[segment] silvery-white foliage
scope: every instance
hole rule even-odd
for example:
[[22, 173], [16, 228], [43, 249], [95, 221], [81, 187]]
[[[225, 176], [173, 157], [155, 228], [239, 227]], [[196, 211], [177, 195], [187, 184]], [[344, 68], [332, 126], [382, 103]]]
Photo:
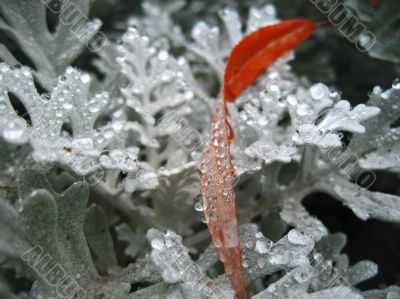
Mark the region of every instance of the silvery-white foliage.
[[[234, 158], [233, 162], [236, 167], [239, 174], [248, 170], [254, 170], [254, 166], [261, 163], [270, 164], [276, 161], [286, 163], [290, 162], [293, 156], [298, 152], [291, 139], [294, 129], [290, 126], [281, 126], [280, 121], [286, 117], [287, 109], [286, 103], [281, 101], [281, 98], [288, 94], [297, 87], [298, 83], [296, 78], [291, 74], [287, 62], [293, 57], [289, 55], [280, 59], [270, 68], [268, 72], [259, 79], [255, 86], [246, 91], [237, 99], [237, 103], [230, 105], [230, 112], [233, 125], [236, 129], [236, 141], [232, 148]], [[247, 167], [249, 162], [252, 167]], [[277, 131], [279, 134], [273, 133]]]
[[179, 26], [173, 22], [172, 17], [173, 14], [183, 9], [186, 3], [182, 0], [176, 0], [165, 2], [157, 1], [145, 1], [141, 4], [146, 17], [144, 18], [131, 17], [128, 21], [128, 26], [134, 26], [145, 32], [153, 39], [163, 37], [167, 37], [175, 44], [180, 45], [184, 43], [184, 36]]
[[[375, 107], [367, 107], [363, 104], [357, 105], [352, 111], [348, 101], [341, 100], [335, 104], [322, 120], [316, 125], [312, 124], [317, 120], [314, 117], [318, 115], [317, 113], [323, 111], [317, 111], [312, 117], [305, 120], [306, 124], [301, 124], [298, 128], [298, 134], [293, 137], [294, 141], [300, 144], [306, 143], [309, 144], [317, 145], [323, 148], [337, 147], [341, 146], [340, 137], [334, 132], [343, 131], [357, 133], [361, 133], [365, 132], [365, 128], [359, 123], [378, 114], [380, 110]], [[309, 107], [300, 105], [297, 109], [297, 114], [303, 114], [307, 115], [314, 113], [306, 111]], [[313, 89], [317, 88], [315, 85], [310, 88], [310, 92], [313, 99], [317, 99], [313, 95]], [[319, 88], [327, 87], [322, 85], [317, 87]], [[307, 121], [312, 121], [312, 123], [307, 123]], [[305, 110], [299, 110], [300, 108]]]
[[341, 253], [346, 242], [346, 235], [339, 233], [324, 236], [320, 241], [316, 243], [311, 263], [319, 276], [312, 280], [311, 285], [312, 289], [316, 291], [325, 289], [327, 284], [332, 284], [336, 281], [348, 286], [353, 286], [376, 275], [378, 271], [376, 263], [366, 260], [360, 261], [350, 267], [349, 262], [347, 255]]
[[[95, 122], [110, 102], [107, 92], [98, 93], [92, 97], [89, 95], [90, 75], [79, 71], [71, 67], [67, 68], [65, 74], [58, 79], [57, 85], [50, 94], [39, 94], [34, 85], [31, 71], [25, 67], [11, 69], [7, 64], [0, 64], [0, 75], [2, 79], [0, 83], [0, 102], [1, 114], [7, 122], [2, 121], [1, 132], [4, 139], [10, 143], [19, 144], [29, 141], [33, 149], [33, 156], [37, 161], [48, 162], [59, 162], [74, 170], [80, 175], [84, 175], [101, 166], [107, 169], [119, 169], [125, 172], [133, 172], [137, 170], [137, 152], [133, 149], [126, 149], [116, 150], [110, 149], [116, 144], [121, 143], [119, 134], [123, 129], [123, 121], [116, 121], [99, 128], [95, 128]], [[30, 124], [17, 114], [12, 105], [9, 95], [10, 93], [17, 97], [26, 109], [25, 117], [29, 117]], [[65, 122], [71, 126], [71, 135], [62, 129]], [[106, 148], [111, 150], [104, 152]]]
[[[149, 147], [156, 148], [160, 148], [158, 137], [168, 134], [163, 127], [159, 128], [157, 124], [156, 114], [165, 114], [175, 109], [177, 118], [192, 112], [188, 104], [193, 98], [194, 94], [186, 84], [184, 74], [180, 69], [180, 65], [185, 62], [176, 60], [169, 54], [167, 50], [152, 44], [149, 37], [141, 35], [136, 29], [130, 28], [126, 34], [122, 37], [123, 44], [118, 47], [120, 55], [117, 59], [123, 73], [130, 83], [120, 89], [125, 98], [126, 105], [140, 116], [140, 122], [136, 121], [128, 121], [128, 127], [139, 136], [139, 140], [142, 145]], [[152, 157], [151, 164], [155, 167], [159, 167], [158, 157]]]
[[168, 283], [173, 283], [182, 282], [185, 288], [190, 290], [184, 298], [230, 298], [233, 296], [233, 291], [227, 286], [225, 280], [225, 286], [218, 285], [206, 275], [203, 271], [189, 256], [187, 248], [184, 247], [181, 242], [181, 237], [171, 231], [167, 231], [165, 234], [155, 229], [152, 229], [147, 232], [147, 237], [152, 248], [151, 257], [152, 261], [156, 264], [164, 281]]
[[[141, 36], [136, 29], [130, 28], [126, 34], [122, 37], [123, 43], [119, 48], [120, 55], [117, 61], [121, 66], [121, 71], [128, 79], [130, 83], [127, 87], [122, 87], [121, 92], [127, 99], [127, 106], [130, 107], [143, 117], [144, 122], [151, 124], [155, 124], [155, 115], [165, 109], [178, 107], [192, 99], [193, 95], [190, 90], [186, 90], [184, 79], [179, 71], [178, 61], [171, 57], [166, 49], [159, 49], [155, 46], [150, 44], [150, 39], [146, 36]], [[157, 146], [157, 144], [146, 144], [149, 146]]]
[[[299, 230], [295, 229], [291, 230], [287, 235], [275, 243], [263, 236], [255, 224], [246, 224], [241, 226], [240, 238], [243, 257], [243, 267], [246, 273], [245, 277], [247, 281], [252, 281], [258, 278], [283, 270], [290, 270], [297, 267], [310, 264], [308, 256], [311, 252], [315, 243], [310, 236]], [[217, 262], [217, 257], [212, 245], [199, 258], [198, 263], [202, 269], [209, 269], [213, 264]]]
[[[398, 222], [400, 213], [399, 201], [399, 197], [394, 195], [378, 192], [371, 192], [355, 185], [340, 177], [334, 176], [328, 178], [324, 181], [321, 182], [321, 188], [332, 194], [336, 197], [342, 200], [345, 205], [349, 206], [360, 219], [367, 219], [369, 218], [384, 219], [388, 221]], [[330, 184], [334, 181], [333, 185]]]
[[121, 74], [119, 66], [116, 62], [116, 58], [118, 57], [118, 50], [115, 43], [109, 42], [97, 52], [98, 57], [94, 58], [92, 62], [93, 66], [98, 70], [98, 72], [104, 76], [104, 79], [100, 81], [94, 81], [91, 86], [91, 90], [107, 90], [111, 97], [112, 102], [113, 106], [120, 106], [120, 95], [119, 93], [121, 85], [125, 84], [124, 76]]
[[384, 289], [376, 290], [372, 290], [363, 292], [363, 295], [365, 299], [393, 299], [391, 298], [395, 299], [400, 298], [400, 287], [396, 286], [391, 286]]
[[[37, 1], [21, 0], [14, 1], [2, 1], [0, 4], [0, 29], [3, 33], [7, 33], [15, 42], [31, 61], [35, 67], [34, 76], [47, 90], [51, 90], [54, 82], [65, 72], [65, 68], [70, 65], [89, 43], [90, 40], [100, 27], [102, 23], [98, 19], [91, 21], [87, 18], [90, 6], [90, 0], [74, 0], [57, 3], [53, 1], [41, 0]], [[58, 23], [55, 32], [51, 32], [48, 27], [46, 19], [46, 7], [44, 3], [52, 2], [50, 5], [51, 9], [56, 12], [65, 11]], [[9, 64], [14, 65], [18, 63], [15, 57], [5, 45], [0, 44], [0, 58]], [[84, 22], [80, 22], [79, 26], [75, 26], [75, 30], [70, 29], [71, 24], [74, 24], [77, 13]]]
[[[125, 181], [125, 192], [133, 192], [138, 190], [158, 188], [153, 195], [161, 193], [159, 197], [155, 196], [155, 202], [160, 203], [165, 199], [164, 186], [169, 186], [174, 182], [173, 188], [178, 188], [171, 192], [179, 192], [179, 184], [184, 184], [185, 177], [184, 172], [189, 177], [196, 173], [196, 165], [193, 161], [189, 161], [191, 150], [201, 150], [199, 143], [203, 137], [187, 122], [186, 117], [189, 113], [193, 113], [191, 103], [199, 96], [204, 98], [204, 92], [200, 91], [184, 59], [176, 59], [170, 55], [168, 51], [147, 36], [141, 35], [136, 28], [130, 28], [122, 38], [123, 44], [118, 46], [119, 54], [117, 61], [121, 68], [121, 72], [127, 78], [129, 83], [121, 88], [121, 92], [125, 99], [128, 117], [126, 127], [130, 131], [136, 136], [140, 144], [147, 147], [147, 163], [142, 162], [142, 170], [136, 173], [129, 174]], [[132, 109], [140, 118], [131, 122], [129, 114]], [[167, 142], [162, 151], [159, 150], [161, 143]], [[170, 196], [171, 200], [176, 202], [179, 198]], [[188, 194], [195, 195], [195, 191]], [[167, 212], [163, 208], [159, 211]], [[166, 184], [159, 183], [164, 180]], [[165, 160], [165, 166], [161, 166]]]
[[254, 296], [253, 299], [259, 299], [264, 298], [273, 299], [277, 298], [290, 299], [295, 299], [299, 298], [304, 299], [331, 298], [340, 298], [342, 297], [356, 299], [364, 299], [361, 295], [347, 286], [339, 285], [341, 286], [333, 286], [320, 291], [308, 293], [307, 291], [309, 288], [311, 280], [319, 274], [310, 266], [302, 266], [294, 269], [288, 273], [279, 280], [269, 285], [267, 289]]
[[264, 25], [271, 24], [277, 22], [276, 11], [274, 5], [268, 4], [260, 9], [252, 8], [250, 9], [245, 33], [241, 31], [242, 24], [237, 12], [230, 8], [223, 9], [219, 14], [226, 28], [226, 36], [222, 33], [219, 27], [210, 25], [202, 21], [197, 22], [191, 31], [191, 35], [194, 42], [189, 44], [187, 48], [196, 55], [200, 57], [211, 66], [212, 69], [222, 83], [223, 72], [225, 63], [224, 62], [233, 46], [247, 33], [249, 33]]
[[[298, 230], [291, 230], [288, 235], [275, 244], [268, 240], [260, 233], [255, 225], [243, 225], [241, 234], [242, 250], [244, 255], [243, 264], [249, 281], [283, 269], [304, 269], [295, 271], [296, 275], [288, 274], [287, 279], [293, 276], [298, 283], [303, 283], [306, 290], [314, 275], [315, 270], [311, 267], [308, 256], [313, 247], [314, 243], [310, 237]], [[202, 289], [203, 280], [205, 280], [203, 271], [212, 266], [217, 260], [216, 254], [212, 247], [203, 254], [195, 264], [188, 256], [187, 248], [181, 246], [181, 238], [172, 232], [168, 232], [164, 234], [155, 230], [150, 230], [147, 235], [152, 248], [152, 252], [151, 256], [153, 261], [159, 268], [164, 281], [169, 282], [178, 282], [195, 281], [197, 290]], [[214, 284], [216, 282], [208, 284], [211, 288], [213, 292], [221, 286]], [[286, 284], [286, 287], [290, 292], [294, 290], [290, 284]], [[215, 294], [214, 298], [225, 298]], [[283, 292], [275, 294], [282, 296]], [[187, 298], [196, 298], [191, 295]], [[316, 296], [310, 298], [319, 298]], [[224, 288], [225, 283], [221, 287]]]
[[[247, 158], [243, 161], [243, 151], [250, 158], [254, 158], [269, 164], [275, 161], [289, 163], [298, 152], [299, 145], [315, 145], [323, 149], [341, 146], [341, 137], [339, 131], [355, 132], [362, 133], [365, 129], [360, 123], [380, 113], [379, 108], [366, 106], [361, 104], [351, 110], [349, 102], [344, 100], [339, 100], [339, 95], [335, 92], [330, 92], [329, 88], [321, 83], [316, 84], [306, 89], [293, 77], [286, 63], [290, 57], [276, 62], [257, 84], [239, 98], [237, 104], [231, 105], [233, 123], [240, 133], [236, 135], [238, 140], [233, 146], [233, 153], [241, 158], [233, 162], [237, 166], [239, 174], [246, 171], [245, 165], [249, 163]], [[246, 140], [255, 140], [250, 144], [240, 136], [246, 136]], [[242, 110], [236, 112], [237, 107]], [[241, 149], [235, 150], [238, 145]], [[288, 122], [288, 124], [282, 123], [282, 121]]]
[[294, 295], [298, 298], [299, 295], [302, 296], [298, 293], [304, 293], [308, 288], [311, 279], [314, 275], [312, 267], [308, 266], [304, 266], [302, 267], [298, 267], [291, 271], [278, 281], [270, 285], [267, 289], [253, 297], [254, 298], [295, 298]]
[[283, 220], [290, 224], [295, 226], [298, 228], [303, 230], [310, 235], [316, 240], [319, 240], [323, 236], [327, 235], [328, 231], [321, 221], [314, 217], [310, 216], [306, 210], [302, 205], [300, 200], [298, 198], [290, 197], [284, 200], [280, 214]]
[[[317, 243], [310, 259], [309, 263], [297, 266], [278, 281], [269, 285], [269, 287], [252, 298], [302, 298], [306, 299], [315, 298], [333, 298], [343, 296], [360, 299], [365, 298], [351, 287], [352, 286], [375, 275], [377, 271], [375, 264], [367, 261], [362, 261], [348, 269], [347, 255], [339, 254], [344, 245], [345, 239], [344, 235], [337, 234], [325, 237]], [[289, 240], [296, 241], [304, 244], [307, 239], [306, 235], [302, 234], [297, 230], [291, 230], [288, 235]], [[347, 262], [344, 270], [342, 263], [341, 258], [345, 258]], [[336, 267], [332, 266], [335, 261]]]
[[[33, 64], [35, 71], [24, 66], [10, 67], [17, 61], [3, 44], [0, 48], [0, 85], [0, 298], [50, 297], [55, 292], [40, 276], [21, 261], [20, 254], [36, 245], [43, 247], [93, 298], [233, 298], [233, 291], [226, 275], [219, 269], [217, 255], [202, 220], [198, 202], [192, 203], [199, 191], [198, 160], [208, 138], [210, 114], [217, 81], [222, 79], [227, 56], [232, 48], [245, 34], [278, 21], [276, 7], [271, 4], [250, 8], [245, 22], [235, 9], [226, 7], [213, 17], [221, 23], [196, 18], [196, 7], [212, 11], [218, 4], [208, 2], [187, 4], [182, 1], [143, 1], [144, 16], [130, 18], [119, 43], [110, 42], [99, 53], [93, 64], [105, 79], [98, 80], [92, 75], [69, 65], [83, 50], [84, 46], [62, 22], [51, 34], [47, 27], [45, 10], [39, 1], [18, 0], [0, 2], [0, 30], [8, 33]], [[319, 82], [314, 84], [294, 73], [289, 64], [295, 54], [289, 53], [280, 59], [233, 103], [228, 104], [229, 118], [235, 131], [235, 138], [231, 148], [237, 179], [238, 214], [241, 221], [240, 233], [245, 279], [255, 298], [299, 298], [310, 299], [339, 298], [345, 293], [347, 298], [398, 298], [400, 290], [396, 287], [360, 292], [354, 286], [378, 274], [377, 264], [367, 260], [351, 265], [346, 254], [342, 253], [347, 238], [343, 233], [330, 234], [321, 220], [311, 215], [302, 204], [304, 197], [316, 191], [323, 191], [345, 204], [362, 220], [371, 218], [398, 223], [400, 219], [400, 196], [364, 189], [353, 176], [355, 170], [384, 170], [398, 174], [400, 168], [398, 114], [400, 103], [400, 82], [395, 80], [391, 89], [374, 88], [368, 102], [354, 107], [331, 87]], [[10, 268], [19, 276], [34, 281], [31, 290], [14, 295], [4, 274]], [[173, 17], [185, 9], [193, 16], [193, 30], [175, 22]], [[100, 25], [99, 21], [86, 23], [88, 37], [93, 36]], [[87, 16], [90, 1], [71, 1]], [[342, 143], [342, 132], [352, 133], [349, 145]], [[50, 93], [41, 94], [36, 90], [34, 79]], [[62, 174], [53, 171], [54, 165], [61, 166]], [[343, 156], [336, 156], [344, 152], [348, 164], [342, 164]], [[25, 115], [16, 109], [18, 105], [26, 109]], [[86, 183], [75, 181], [84, 175]], [[293, 177], [288, 181], [286, 176], [293, 171]], [[119, 262], [128, 257], [124, 267]], [[296, 170], [285, 168], [296, 164]]]
[[[263, 76], [256, 85], [238, 99], [238, 103], [231, 106], [233, 125], [240, 132], [236, 134], [236, 142], [233, 146], [234, 164], [239, 174], [260, 169], [254, 160], [266, 163], [298, 161], [303, 168], [299, 170], [298, 177], [288, 186], [283, 186], [279, 191], [287, 190], [289, 194], [293, 194], [288, 190], [295, 190], [304, 184], [304, 178], [308, 178], [311, 185], [307, 189], [302, 188], [293, 195], [286, 197], [282, 196], [282, 201], [278, 204], [282, 206], [281, 217], [290, 224], [310, 232], [317, 240], [327, 232], [320, 221], [310, 216], [300, 204], [301, 199], [312, 190], [323, 190], [341, 200], [355, 212], [360, 219], [375, 218], [399, 222], [399, 196], [369, 191], [349, 181], [357, 170], [353, 165], [357, 162], [358, 154], [362, 154], [363, 148], [367, 147], [368, 156], [375, 152], [370, 149], [378, 150], [374, 138], [352, 151], [354, 143], [350, 142], [350, 148], [342, 145], [340, 131], [355, 132], [355, 142], [359, 143], [366, 141], [362, 134], [366, 129], [363, 124], [368, 127], [368, 119], [373, 124], [376, 116], [380, 111], [380, 106], [386, 105], [387, 109], [396, 104], [380, 103], [370, 100], [368, 106], [361, 104], [351, 110], [349, 102], [340, 99], [339, 94], [320, 83], [314, 85], [306, 89], [295, 81], [291, 81], [291, 85], [284, 85], [287, 81], [288, 71], [276, 71], [273, 65], [265, 76], [268, 80], [268, 88], [261, 92], [257, 90], [262, 83]], [[390, 124], [397, 118], [391, 111], [388, 118], [382, 117], [385, 122], [383, 129], [389, 131], [387, 135], [395, 146], [397, 128], [390, 128]], [[391, 89], [383, 96], [397, 102], [395, 89]], [[285, 110], [290, 116], [289, 124], [283, 126], [278, 123], [284, 119]], [[382, 139], [382, 124], [375, 125], [377, 138]], [[340, 147], [344, 154], [331, 154], [334, 147]], [[309, 177], [306, 172], [311, 167], [313, 172]], [[249, 147], [249, 140], [255, 140]], [[348, 159], [348, 166], [342, 163]], [[283, 62], [277, 61], [276, 67]], [[241, 111], [235, 111], [239, 105]], [[285, 86], [282, 93], [280, 86]], [[306, 134], [304, 128], [310, 129]], [[298, 154], [302, 154], [300, 160]], [[274, 186], [268, 186], [273, 190]], [[306, 138], [302, 138], [302, 133]], [[357, 141], [361, 137], [361, 142]]]
[[376, 106], [381, 109], [382, 113], [376, 117], [366, 122], [366, 134], [360, 135], [355, 135], [350, 144], [350, 148], [360, 156], [359, 165], [364, 168], [369, 169], [386, 170], [398, 173], [400, 168], [398, 151], [400, 136], [400, 128], [394, 125], [398, 119], [400, 106], [400, 82], [397, 78], [393, 83], [392, 88], [384, 91], [379, 87], [375, 87], [370, 96], [368, 104]]
[[159, 185], [156, 173], [153, 172], [151, 167], [146, 163], [142, 163], [142, 168], [140, 171], [133, 173], [128, 173], [128, 174], [125, 180], [124, 188], [125, 192], [129, 193], [134, 192], [138, 190], [151, 190], [155, 188]]
[[146, 240], [144, 234], [140, 232], [133, 232], [131, 228], [128, 224], [124, 223], [116, 227], [116, 230], [118, 235], [118, 239], [121, 241], [127, 242], [129, 245], [125, 248], [124, 253], [129, 256], [136, 258], [140, 251], [143, 250], [143, 246], [145, 245]]

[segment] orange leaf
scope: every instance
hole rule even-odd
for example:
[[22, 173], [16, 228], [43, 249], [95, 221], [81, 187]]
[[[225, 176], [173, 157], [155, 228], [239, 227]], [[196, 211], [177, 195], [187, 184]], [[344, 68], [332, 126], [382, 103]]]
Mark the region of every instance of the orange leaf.
[[225, 271], [235, 291], [237, 298], [244, 299], [246, 295], [246, 289], [243, 271], [239, 234], [239, 226], [236, 209], [236, 197], [234, 189], [234, 180], [235, 172], [230, 155], [230, 145], [234, 138], [233, 131], [228, 119], [228, 111], [226, 101], [232, 101], [245, 89], [270, 65], [280, 56], [293, 48], [309, 36], [315, 28], [323, 24], [316, 24], [306, 20], [290, 20], [273, 25], [264, 27], [245, 37], [232, 51], [226, 67], [223, 89], [223, 96], [216, 102], [211, 122], [211, 128], [210, 141], [202, 156], [200, 170], [201, 175], [200, 182], [205, 220], [220, 259], [224, 265]]
[[295, 47], [311, 35], [317, 25], [311, 21], [303, 19], [293, 19], [280, 22], [276, 24], [263, 27], [243, 38], [233, 49], [228, 60], [224, 75], [223, 96], [225, 101], [233, 101], [256, 80], [258, 76], [266, 70], [275, 60]]

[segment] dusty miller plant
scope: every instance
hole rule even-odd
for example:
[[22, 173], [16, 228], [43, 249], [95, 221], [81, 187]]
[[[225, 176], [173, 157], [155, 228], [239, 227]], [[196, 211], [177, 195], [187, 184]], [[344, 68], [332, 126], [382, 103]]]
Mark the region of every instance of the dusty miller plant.
[[[53, 30], [49, 29], [45, 0], [7, 0], [0, 3], [0, 204], [0, 298], [233, 298], [234, 293], [220, 265], [200, 213], [198, 161], [208, 136], [211, 108], [223, 75], [225, 61], [232, 47], [246, 34], [264, 25], [279, 22], [276, 7], [270, 3], [243, 4], [226, 1], [185, 2], [181, 1], [143, 1], [140, 14], [133, 11], [128, 18], [115, 20], [104, 47], [97, 53], [87, 52], [87, 44], [76, 36], [69, 24], [59, 21]], [[237, 176], [237, 189], [244, 271], [250, 294], [254, 298], [400, 298], [400, 287], [385, 285], [381, 289], [361, 290], [356, 286], [380, 272], [376, 263], [366, 259], [352, 264], [343, 250], [348, 238], [342, 232], [331, 233], [322, 221], [308, 212], [301, 201], [309, 194], [322, 191], [341, 202], [361, 220], [374, 219], [392, 223], [400, 223], [400, 196], [371, 190], [369, 185], [375, 171], [388, 172], [394, 177], [400, 172], [400, 132], [397, 123], [400, 106], [400, 82], [394, 81], [392, 88], [374, 87], [365, 103], [352, 105], [334, 85], [329, 86], [294, 72], [290, 66], [295, 57], [292, 52], [280, 59], [228, 108], [235, 133], [232, 154]], [[59, 2], [61, 8], [72, 4], [82, 16], [88, 16], [93, 4], [98, 12], [103, 4], [111, 8], [124, 1], [109, 1], [105, 4], [87, 0]], [[398, 63], [398, 56], [393, 49], [400, 39], [392, 35], [386, 49], [383, 43], [369, 51], [372, 56]], [[101, 21], [86, 19], [86, 41], [101, 29]], [[348, 1], [350, 7], [365, 20], [372, 18], [370, 9], [361, 11], [359, 1]], [[83, 67], [92, 71], [80, 69], [76, 61], [80, 55], [86, 62]], [[383, 24], [377, 21], [368, 25], [382, 28]], [[318, 32], [320, 41], [327, 32]]]

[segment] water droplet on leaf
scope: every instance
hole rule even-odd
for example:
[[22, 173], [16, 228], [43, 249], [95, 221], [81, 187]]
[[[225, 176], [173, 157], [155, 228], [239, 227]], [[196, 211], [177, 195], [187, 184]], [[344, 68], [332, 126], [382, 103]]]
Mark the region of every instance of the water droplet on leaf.
[[81, 82], [85, 84], [89, 83], [91, 80], [91, 78], [89, 74], [85, 73], [83, 73], [80, 78]]
[[164, 249], [165, 245], [166, 244], [162, 241], [164, 240], [158, 239], [157, 238], [152, 240], [151, 239], [151, 244], [152, 248], [159, 250], [160, 250]]
[[397, 89], [398, 91], [400, 88], [400, 79], [398, 78], [396, 78], [393, 83], [392, 86], [393, 89]]
[[159, 60], [162, 61], [166, 61], [169, 57], [169, 55], [167, 51], [163, 50], [164, 51], [160, 51], [158, 55]]
[[316, 100], [321, 100], [321, 99], [329, 97], [330, 92], [327, 86], [321, 83], [318, 83], [311, 86], [310, 91], [310, 93], [313, 99]]
[[202, 196], [203, 195], [199, 194], [194, 198], [194, 209], [197, 211], [203, 211], [203, 203]]

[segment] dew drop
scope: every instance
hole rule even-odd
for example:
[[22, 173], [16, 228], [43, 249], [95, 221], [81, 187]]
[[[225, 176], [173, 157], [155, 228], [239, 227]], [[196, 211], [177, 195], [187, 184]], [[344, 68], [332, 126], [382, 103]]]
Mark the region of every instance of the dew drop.
[[247, 268], [249, 265], [247, 259], [243, 259], [242, 264], [244, 268]]
[[194, 95], [195, 94], [191, 91], [189, 90], [184, 93], [184, 97], [186, 100], [190, 100], [193, 99]]
[[116, 131], [120, 131], [123, 127], [124, 126], [124, 122], [120, 121], [114, 121], [112, 124], [112, 128]]
[[175, 75], [175, 72], [174, 72], [170, 70], [165, 70], [161, 75], [161, 80], [164, 82], [170, 82], [174, 79]]
[[297, 106], [297, 110], [296, 111], [298, 115], [303, 116], [308, 115], [312, 113], [312, 111], [309, 105], [305, 104], [301, 104]]
[[10, 70], [10, 66], [6, 64], [1, 64], [0, 67], [0, 71], [4, 73], [9, 71]]
[[287, 102], [291, 105], [297, 105], [298, 102], [296, 96], [292, 94], [291, 94], [287, 96]]
[[152, 248], [157, 249], [155, 250], [160, 250], [164, 249], [165, 245], [165, 243], [160, 239], [156, 238], [152, 240], [151, 239], [151, 244]]
[[274, 84], [273, 84], [268, 87], [270, 88], [268, 88], [271, 93], [278, 95], [280, 94], [280, 89], [278, 85]]
[[396, 78], [393, 83], [392, 86], [393, 89], [399, 90], [400, 88], [400, 79], [398, 78]]
[[100, 107], [99, 103], [95, 102], [91, 103], [90, 104], [88, 110], [93, 113], [96, 113], [100, 111]]
[[214, 246], [217, 248], [223, 247], [221, 246], [223, 245], [220, 239], [219, 238], [218, 236], [217, 238], [213, 239]]
[[203, 22], [200, 22], [196, 23], [192, 30], [192, 36], [196, 39], [197, 39], [201, 38], [202, 34], [206, 31], [207, 27], [207, 25]]
[[61, 118], [63, 117], [63, 111], [59, 110], [57, 110], [55, 114], [56, 114], [56, 117]]
[[21, 119], [17, 118], [14, 118], [16, 119], [8, 120], [4, 127], [2, 131], [3, 137], [6, 140], [11, 143], [21, 143], [26, 142], [28, 138], [26, 133], [27, 129], [25, 121]]
[[31, 73], [30, 72], [28, 68], [24, 68], [22, 72], [25, 77], [29, 77]]
[[158, 55], [158, 59], [161, 61], [166, 61], [169, 57], [169, 55], [167, 51], [163, 50], [161, 51], [160, 51]]
[[104, 132], [104, 137], [107, 139], [109, 139], [113, 137], [114, 133], [112, 129], [106, 129]]
[[73, 108], [73, 104], [69, 102], [66, 102], [62, 104], [62, 107], [67, 110], [71, 110]]
[[144, 91], [144, 86], [141, 84], [137, 84], [133, 86], [132, 91], [135, 94], [139, 95], [143, 93]]
[[85, 84], [89, 83], [91, 80], [91, 78], [89, 74], [87, 73], [83, 73], [80, 77], [81, 82]]
[[316, 100], [321, 100], [321, 99], [329, 97], [330, 92], [328, 87], [325, 85], [321, 83], [318, 83], [311, 86], [310, 91], [310, 93], [313, 99]]
[[264, 9], [264, 12], [268, 15], [272, 17], [275, 17], [277, 13], [275, 5], [269, 4], [267, 4]]
[[381, 93], [381, 98], [386, 100], [389, 99], [391, 93], [389, 92], [392, 90], [386, 90], [385, 92]]
[[41, 95], [41, 99], [45, 101], [48, 101], [51, 97], [52, 96], [48, 93], [44, 93]]
[[194, 200], [194, 209], [197, 211], [203, 211], [203, 203], [202, 196], [203, 195], [199, 194], [194, 198], [193, 202]]
[[66, 74], [72, 74], [74, 71], [73, 67], [67, 67], [66, 72]]

